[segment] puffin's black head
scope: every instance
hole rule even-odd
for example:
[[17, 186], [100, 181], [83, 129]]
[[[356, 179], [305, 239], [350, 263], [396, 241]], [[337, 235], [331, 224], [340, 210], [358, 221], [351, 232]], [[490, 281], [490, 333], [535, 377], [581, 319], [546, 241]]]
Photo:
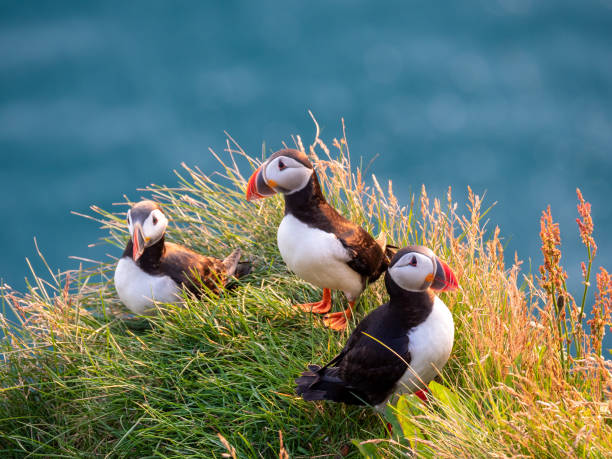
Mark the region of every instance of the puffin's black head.
[[430, 288], [440, 291], [453, 290], [458, 287], [457, 281], [453, 271], [428, 248], [420, 246], [407, 246], [396, 252], [392, 259], [387, 271], [385, 278], [385, 283], [390, 294], [398, 288], [405, 291], [416, 292], [420, 292], [425, 291]]
[[285, 194], [291, 194], [305, 188], [314, 172], [313, 166], [307, 156], [303, 152], [293, 149], [284, 149], [278, 151], [273, 154], [253, 173], [248, 182], [246, 196], [247, 200], [251, 200], [271, 196], [279, 192]]
[[138, 260], [146, 248], [155, 244], [163, 237], [168, 221], [158, 204], [152, 201], [145, 200], [134, 205], [127, 213], [127, 221], [130, 234], [133, 244], [133, 261]]

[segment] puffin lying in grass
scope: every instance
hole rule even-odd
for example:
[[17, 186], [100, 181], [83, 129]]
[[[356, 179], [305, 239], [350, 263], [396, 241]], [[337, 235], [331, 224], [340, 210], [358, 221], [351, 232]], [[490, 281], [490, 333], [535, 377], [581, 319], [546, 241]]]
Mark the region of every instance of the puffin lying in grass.
[[131, 238], [128, 242], [123, 254], [116, 267], [114, 281], [120, 300], [134, 313], [141, 314], [154, 307], [154, 301], [169, 303], [175, 302], [179, 299], [182, 286], [197, 295], [208, 289], [216, 293], [223, 288], [231, 277], [239, 278], [249, 273], [251, 269], [250, 262], [240, 262], [241, 250], [236, 248], [226, 259], [222, 260], [202, 255], [180, 245], [165, 241], [165, 232], [168, 221], [157, 203], [145, 200], [134, 205], [127, 213], [127, 222]]
[[410, 246], [400, 250], [394, 255], [384, 279], [391, 300], [373, 311], [360, 322], [350, 336], [344, 348], [333, 360], [323, 367], [312, 365], [296, 381], [296, 393], [306, 401], [327, 400], [349, 404], [374, 406], [380, 412], [394, 394], [419, 392], [419, 397], [424, 398], [423, 390], [445, 365], [450, 355], [454, 338], [454, 323], [450, 311], [440, 298], [434, 294], [434, 290], [443, 291], [457, 289], [456, 276], [447, 265], [436, 257], [430, 249], [418, 246]]
[[325, 324], [334, 330], [344, 330], [351, 315], [354, 304], [368, 283], [376, 281], [386, 269], [389, 261], [385, 242], [377, 241], [361, 227], [346, 219], [327, 203], [322, 193], [318, 178], [306, 154], [294, 149], [285, 149], [276, 152], [252, 174], [248, 182], [246, 195], [247, 201], [270, 196], [278, 192], [285, 196], [285, 215], [278, 229], [277, 240], [280, 253], [288, 268], [301, 278], [323, 289], [323, 297], [320, 302], [295, 305], [306, 311], [322, 314], [328, 313], [331, 308], [331, 289], [344, 292], [350, 304], [346, 311], [327, 314], [324, 318]]

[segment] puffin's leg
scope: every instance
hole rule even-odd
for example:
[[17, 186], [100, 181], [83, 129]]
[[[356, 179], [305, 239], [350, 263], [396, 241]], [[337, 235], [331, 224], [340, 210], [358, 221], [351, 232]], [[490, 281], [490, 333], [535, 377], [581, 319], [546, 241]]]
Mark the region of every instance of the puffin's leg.
[[427, 388], [425, 388], [420, 390], [419, 390], [414, 393], [421, 401], [425, 403], [428, 401], [427, 394], [429, 392]]
[[324, 318], [324, 322], [326, 326], [334, 330], [341, 331], [345, 329], [347, 325], [347, 321], [352, 317], [352, 310], [356, 301], [351, 301], [353, 302], [349, 302], [349, 307], [345, 311], [327, 314]]
[[323, 291], [323, 296], [321, 301], [312, 303], [300, 304], [293, 306], [303, 310], [303, 311], [315, 313], [320, 314], [324, 314], [328, 312], [331, 308], [331, 290], [326, 288]]

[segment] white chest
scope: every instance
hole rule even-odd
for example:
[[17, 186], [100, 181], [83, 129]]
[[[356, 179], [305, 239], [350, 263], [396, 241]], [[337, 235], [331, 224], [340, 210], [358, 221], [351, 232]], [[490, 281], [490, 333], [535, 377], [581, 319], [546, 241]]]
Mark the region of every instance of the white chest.
[[[411, 356], [411, 363], [404, 374], [397, 383], [395, 391], [390, 398], [403, 393], [411, 393], [423, 388], [438, 375], [447, 362], [453, 346], [454, 338], [454, 322], [451, 313], [445, 304], [437, 296], [430, 314], [425, 321], [408, 332], [409, 340], [409, 349]], [[384, 409], [387, 401], [375, 406], [379, 411]]]
[[411, 364], [401, 379], [398, 387], [398, 391], [415, 390], [422, 386], [421, 382], [428, 384], [439, 372], [445, 365], [450, 355], [454, 339], [454, 322], [451, 313], [445, 304], [439, 298], [435, 297], [432, 311], [426, 320], [409, 332], [409, 349], [411, 356]]
[[154, 301], [169, 303], [175, 302], [179, 298], [180, 286], [169, 277], [164, 275], [158, 276], [148, 274], [138, 267], [136, 263], [130, 258], [125, 257], [120, 259], [117, 265], [114, 278], [115, 287], [121, 301], [133, 312], [137, 314], [142, 314], [154, 306]]
[[351, 269], [347, 264], [350, 259], [346, 250], [334, 234], [310, 227], [288, 213], [283, 219], [278, 229], [277, 238], [278, 246], [282, 257], [289, 269], [301, 278], [319, 287], [340, 290], [345, 293], [350, 301], [355, 300], [363, 290], [363, 286], [360, 275]]

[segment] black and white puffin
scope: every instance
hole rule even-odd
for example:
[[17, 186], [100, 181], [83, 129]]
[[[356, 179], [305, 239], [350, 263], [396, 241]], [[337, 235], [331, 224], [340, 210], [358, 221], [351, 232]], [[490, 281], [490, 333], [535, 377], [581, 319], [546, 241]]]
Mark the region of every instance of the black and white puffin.
[[318, 178], [310, 161], [304, 152], [293, 149], [284, 149], [274, 153], [253, 173], [248, 182], [246, 195], [247, 201], [270, 196], [280, 192], [285, 196], [285, 215], [278, 229], [277, 240], [281, 255], [288, 268], [301, 278], [323, 289], [323, 297], [320, 302], [295, 305], [306, 311], [323, 314], [328, 313], [331, 307], [331, 289], [344, 292], [350, 304], [346, 311], [327, 314], [324, 318], [325, 324], [336, 331], [345, 329], [354, 304], [369, 282], [375, 282], [386, 269], [389, 259], [386, 252], [386, 242], [375, 239], [361, 227], [343, 217], [327, 203], [322, 193]]
[[238, 278], [249, 273], [251, 268], [249, 262], [240, 262], [241, 250], [236, 248], [226, 259], [222, 260], [202, 255], [180, 245], [165, 241], [165, 232], [168, 221], [158, 204], [152, 201], [145, 200], [134, 205], [127, 213], [127, 223], [131, 237], [115, 269], [114, 282], [119, 298], [133, 313], [141, 314], [154, 307], [154, 301], [169, 303], [176, 302], [179, 298], [182, 286], [198, 295], [204, 290], [203, 286], [215, 292], [219, 291], [232, 276]]
[[394, 394], [419, 392], [427, 389], [428, 384], [446, 364], [452, 349], [454, 338], [454, 323], [450, 310], [434, 292], [457, 289], [457, 280], [451, 269], [428, 248], [417, 246], [409, 246], [398, 251], [393, 257], [385, 277], [385, 284], [390, 297], [389, 302], [375, 309], [358, 324], [340, 353], [325, 366], [311, 365], [296, 381], [296, 393], [306, 401], [325, 400], [360, 405], [370, 405], [381, 411]]

